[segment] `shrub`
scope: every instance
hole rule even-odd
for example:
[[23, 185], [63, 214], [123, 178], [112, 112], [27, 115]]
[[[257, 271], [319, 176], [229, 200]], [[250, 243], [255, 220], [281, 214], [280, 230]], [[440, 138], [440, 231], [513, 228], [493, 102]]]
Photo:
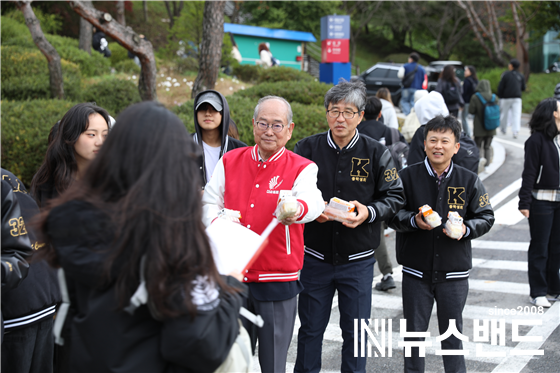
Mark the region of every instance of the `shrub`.
[[1, 147], [2, 167], [12, 172], [29, 187], [33, 176], [43, 161], [46, 152], [48, 135], [51, 128], [75, 103], [62, 100], [42, 100], [18, 101], [1, 101], [0, 106], [2, 128]]
[[[326, 120], [324, 107], [316, 105], [305, 105], [297, 103], [291, 104], [294, 117], [295, 127], [291, 138], [285, 146], [292, 151], [296, 142], [305, 137], [328, 130], [328, 126]], [[251, 146], [255, 144], [254, 140], [252, 124], [252, 118], [255, 106], [257, 101], [250, 98], [232, 95], [226, 98], [230, 107], [230, 115], [237, 125], [240, 135], [240, 140]], [[182, 119], [190, 133], [194, 133], [194, 102], [192, 100], [171, 109]]]
[[1, 40], [2, 46], [12, 46], [16, 45], [24, 47], [32, 48], [36, 48], [31, 36], [30, 32], [26, 25], [19, 22], [12, 18], [2, 16], [0, 22], [1, 20]]
[[500, 81], [502, 73], [506, 71], [506, 69], [501, 67], [495, 67], [497, 68], [483, 70], [477, 73], [479, 80], [486, 79], [490, 81], [491, 88], [492, 92], [497, 94], [499, 81]]
[[176, 57], [173, 61], [174, 61], [175, 67], [178, 73], [182, 74], [186, 72], [198, 72], [198, 68], [199, 66], [198, 61], [196, 58], [192, 57], [188, 57], [184, 58], [180, 57]]
[[118, 62], [114, 67], [117, 72], [119, 72], [133, 74], [139, 74], [141, 70], [141, 69], [132, 59], [128, 59]]
[[259, 80], [260, 72], [265, 69], [260, 66], [244, 64], [245, 65], [239, 65], [233, 64], [233, 75], [237, 77], [240, 80], [244, 82], [256, 84]]
[[112, 116], [116, 117], [118, 113], [130, 105], [141, 101], [137, 85], [131, 81], [114, 78], [110, 78], [88, 86], [84, 91], [83, 96], [83, 102], [96, 102], [98, 106], [100, 106], [107, 110]]
[[[111, 57], [109, 57], [110, 62], [111, 66], [116, 67], [117, 64], [122, 61], [131, 60], [128, 56], [128, 50], [119, 44], [115, 42], [108, 43], [108, 47], [111, 52]], [[100, 55], [102, 55], [100, 53], [96, 52]]]
[[83, 76], [89, 77], [106, 74], [110, 72], [110, 61], [92, 48], [91, 51], [91, 55], [80, 49], [78, 40], [56, 35], [46, 35], [47, 40], [52, 44], [62, 58], [78, 65], [79, 66]]
[[[1, 91], [3, 99], [14, 100], [21, 100], [46, 98], [51, 98], [50, 83], [48, 64], [45, 58], [38, 49], [31, 49], [14, 46], [1, 46], [1, 76], [2, 84]], [[70, 100], [79, 101], [81, 96], [82, 87], [80, 70], [77, 65], [62, 59], [61, 63], [63, 76], [65, 97]]]
[[[53, 34], [57, 34], [62, 28], [63, 22], [62, 17], [57, 14], [49, 14], [43, 13], [38, 7], [33, 7], [33, 11], [35, 15], [40, 22], [41, 28], [44, 33]], [[22, 12], [16, 9], [7, 13], [6, 15], [2, 17], [2, 22], [4, 22], [4, 18], [13, 20], [25, 26], [25, 20]]]
[[307, 105], [311, 104], [318, 105], [323, 105], [325, 94], [333, 85], [312, 81], [299, 82], [295, 87], [293, 82], [288, 81], [284, 82], [266, 83], [259, 84], [245, 90], [237, 91], [234, 96], [248, 97], [253, 99], [256, 103], [258, 99], [267, 95], [276, 95], [284, 98], [291, 103], [296, 102]]
[[265, 83], [287, 81], [295, 81], [300, 82], [313, 81], [316, 79], [307, 73], [296, 69], [284, 66], [279, 66], [266, 69], [262, 69], [260, 73], [258, 83]]

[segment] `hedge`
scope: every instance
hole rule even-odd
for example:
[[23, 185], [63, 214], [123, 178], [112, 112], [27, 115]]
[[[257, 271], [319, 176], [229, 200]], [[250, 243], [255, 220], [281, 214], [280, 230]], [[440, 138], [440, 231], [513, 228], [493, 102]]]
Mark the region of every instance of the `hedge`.
[[[22, 47], [14, 46], [1, 46], [1, 76], [2, 84], [1, 89], [2, 99], [15, 100], [40, 99], [42, 98], [46, 99], [51, 98], [50, 81], [48, 66], [46, 59], [38, 49], [34, 50]], [[82, 88], [81, 73], [79, 67], [75, 64], [62, 59], [61, 63], [63, 76], [65, 97], [69, 100], [76, 101], [80, 100]]]
[[278, 66], [269, 68], [265, 68], [255, 65], [243, 64], [243, 65], [235, 63], [233, 66], [233, 75], [242, 81], [254, 84], [269, 82], [278, 82], [282, 81], [301, 82], [313, 81], [316, 79], [305, 72], [292, 68], [284, 66]]
[[[296, 102], [291, 104], [293, 113], [293, 119], [295, 126], [292, 138], [286, 145], [288, 149], [292, 150], [296, 142], [311, 135], [328, 130], [328, 125], [326, 121], [324, 106], [315, 105], [304, 105]], [[257, 100], [233, 95], [226, 98], [230, 107], [230, 115], [237, 125], [240, 135], [240, 140], [249, 145], [255, 145], [252, 124], [252, 117]], [[191, 100], [178, 107], [171, 108], [183, 121], [190, 133], [194, 133], [194, 102]]]
[[130, 105], [141, 101], [137, 85], [131, 81], [115, 78], [110, 78], [87, 86], [83, 93], [82, 101], [87, 102], [96, 102], [98, 106], [100, 106], [107, 110], [112, 116], [116, 117], [118, 113]]
[[2, 100], [0, 104], [0, 120], [2, 124], [1, 149], [2, 167], [12, 172], [23, 181], [25, 185], [29, 186], [33, 176], [43, 161], [46, 152], [48, 135], [51, 128], [76, 103], [62, 100], [42, 100], [16, 101], [10, 101]]
[[[115, 67], [117, 64], [123, 61], [130, 60], [128, 56], [128, 50], [116, 42], [112, 42], [108, 44], [109, 51], [110, 50], [111, 51], [111, 55], [108, 60], [110, 61], [111, 66]], [[96, 52], [100, 55], [102, 55], [100, 53]]]
[[127, 59], [119, 62], [115, 65], [114, 66], [115, 70], [118, 72], [126, 73], [131, 74], [138, 74], [141, 72], [141, 68], [131, 59]]
[[257, 101], [258, 99], [267, 95], [276, 95], [285, 98], [289, 103], [297, 102], [303, 104], [323, 105], [326, 92], [332, 87], [332, 84], [328, 84], [312, 81], [298, 82], [295, 86], [294, 82], [288, 81], [281, 81], [279, 82], [259, 84], [247, 89], [238, 91], [233, 96], [238, 96], [251, 98]]

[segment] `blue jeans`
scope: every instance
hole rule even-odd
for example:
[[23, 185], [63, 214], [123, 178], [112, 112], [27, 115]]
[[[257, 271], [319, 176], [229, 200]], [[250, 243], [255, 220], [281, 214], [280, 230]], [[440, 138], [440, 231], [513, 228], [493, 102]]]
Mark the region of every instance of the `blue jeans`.
[[[301, 323], [298, 334], [297, 357], [294, 372], [319, 372], [321, 367], [322, 339], [330, 317], [333, 297], [336, 289], [338, 291], [340, 318], [340, 326], [343, 338], [341, 372], [365, 372], [366, 357], [354, 357], [354, 319], [369, 319], [371, 315], [371, 307], [373, 273], [375, 260], [373, 256], [367, 259], [354, 263], [339, 265], [330, 264], [306, 255], [300, 277], [304, 289], [299, 296], [298, 311]], [[358, 335], [358, 352], [361, 348], [361, 339]]]
[[402, 90], [401, 103], [402, 109], [404, 114], [407, 115], [409, 114], [411, 110], [414, 105], [414, 96], [415, 92], [419, 89], [413, 88], [403, 88]]
[[545, 296], [547, 294], [555, 295], [560, 293], [560, 277], [559, 273], [560, 265], [560, 202], [545, 201], [533, 199], [530, 208], [529, 223], [531, 238], [528, 254], [528, 273], [531, 297]]

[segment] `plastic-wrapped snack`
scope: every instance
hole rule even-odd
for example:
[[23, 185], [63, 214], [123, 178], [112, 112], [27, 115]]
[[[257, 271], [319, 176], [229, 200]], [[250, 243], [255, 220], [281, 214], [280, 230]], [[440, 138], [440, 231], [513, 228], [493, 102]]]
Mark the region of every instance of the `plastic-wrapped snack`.
[[430, 226], [434, 228], [441, 225], [441, 220], [442, 220], [440, 216], [437, 212], [432, 210], [432, 209], [429, 205], [425, 205], [419, 208], [419, 209], [422, 213], [424, 217], [424, 219]]
[[224, 208], [218, 213], [218, 218], [220, 218], [234, 222], [239, 223], [240, 223], [241, 216], [240, 211], [234, 210], [232, 210]]
[[343, 200], [333, 196], [328, 204], [325, 209], [323, 213], [333, 220], [341, 222], [350, 222], [347, 218], [355, 216], [355, 205]]
[[457, 239], [462, 236], [463, 232], [463, 219], [458, 212], [454, 211], [450, 211], [448, 214], [448, 219], [445, 226], [446, 232], [448, 236], [454, 239]]
[[300, 202], [298, 202], [296, 197], [293, 196], [291, 190], [281, 190], [279, 194], [279, 198], [277, 203], [277, 207], [275, 211], [275, 215], [278, 220], [282, 220], [293, 217], [297, 214], [299, 207]]

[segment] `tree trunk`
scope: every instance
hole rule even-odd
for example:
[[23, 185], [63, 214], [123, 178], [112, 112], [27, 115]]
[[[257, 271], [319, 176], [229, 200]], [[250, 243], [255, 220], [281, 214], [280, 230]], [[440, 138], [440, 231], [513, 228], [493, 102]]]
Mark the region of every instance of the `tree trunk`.
[[58, 99], [64, 99], [63, 78], [61, 66], [61, 59], [55, 48], [48, 42], [40, 26], [40, 22], [36, 17], [32, 9], [29, 1], [16, 1], [15, 3], [19, 10], [21, 10], [24, 16], [26, 24], [30, 31], [34, 42], [39, 49], [47, 59], [50, 78], [51, 97]]
[[528, 48], [528, 42], [527, 23], [521, 21], [517, 11], [517, 2], [512, 2], [511, 4], [513, 16], [515, 22], [516, 28], [516, 56], [520, 63], [519, 71], [523, 73], [526, 81], [528, 81], [530, 73], [530, 66]]
[[173, 13], [169, 6], [169, 2], [168, 1], [164, 1], [165, 6], [169, 17], [170, 22], [169, 23], [169, 28], [172, 29], [174, 24], [174, 18]]
[[148, 16], [147, 1], [145, 0], [143, 2], [143, 8], [144, 18], [145, 22], [148, 22]]
[[[87, 53], [91, 55], [92, 41], [92, 25], [86, 20], [80, 17], [80, 24], [79, 45], [79, 49], [86, 51]], [[84, 1], [85, 4], [92, 7], [93, 6], [91, 1]]]
[[223, 30], [225, 1], [205, 1], [203, 20], [203, 30], [201, 47], [199, 55], [199, 71], [192, 90], [192, 99], [199, 93], [207, 89], [213, 89], [215, 85], [218, 75], [220, 66], [222, 42], [223, 42]]
[[156, 83], [156, 63], [152, 45], [149, 41], [142, 39], [129, 27], [125, 27], [117, 22], [113, 22], [110, 14], [102, 12], [92, 7], [86, 5], [81, 1], [67, 1], [70, 6], [78, 15], [87, 20], [95, 27], [109, 36], [119, 43], [125, 48], [139, 57], [141, 64], [141, 70], [139, 82], [139, 92], [142, 100], [157, 100]]
[[116, 1], [116, 5], [117, 15], [116, 19], [121, 25], [126, 26], [125, 15], [125, 6], [124, 1]]

